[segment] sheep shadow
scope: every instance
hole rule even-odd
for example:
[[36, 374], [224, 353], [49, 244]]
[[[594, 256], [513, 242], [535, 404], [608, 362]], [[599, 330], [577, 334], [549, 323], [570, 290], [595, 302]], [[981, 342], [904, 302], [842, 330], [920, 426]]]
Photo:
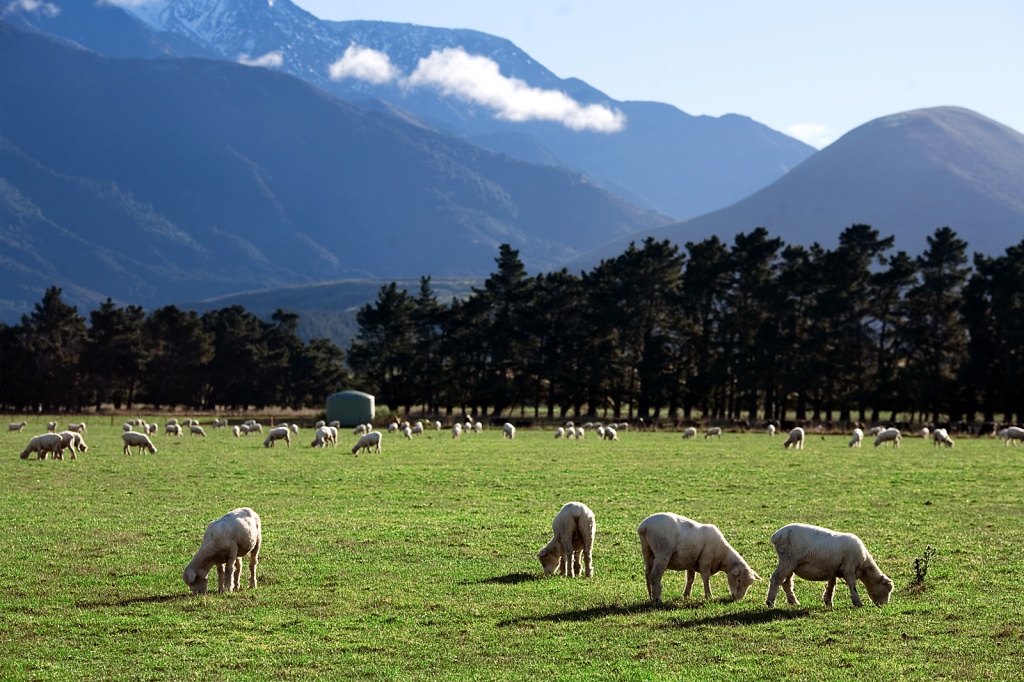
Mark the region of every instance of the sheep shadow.
[[78, 608], [88, 609], [97, 608], [122, 607], [132, 606], [136, 604], [163, 603], [185, 599], [194, 596], [190, 593], [180, 593], [171, 595], [154, 595], [142, 597], [135, 597], [117, 600], [103, 601], [79, 601], [74, 605]]
[[631, 615], [651, 611], [666, 610], [671, 607], [659, 604], [653, 604], [648, 601], [644, 601], [633, 605], [611, 605], [573, 611], [567, 611], [537, 616], [524, 616], [497, 622], [498, 627], [503, 627], [536, 622], [583, 622], [612, 616]]
[[498, 576], [474, 581], [463, 581], [461, 585], [503, 584], [501, 585], [515, 585], [540, 579], [540, 576], [534, 573], [518, 572], [520, 573], [513, 573], [502, 576]]
[[739, 627], [765, 625], [773, 622], [791, 620], [806, 617], [810, 614], [810, 609], [789, 610], [771, 608], [742, 612], [711, 617], [691, 619], [674, 618], [659, 626], [662, 629], [690, 629], [704, 626], [721, 627]]
[[[655, 611], [676, 611], [682, 608], [690, 610], [699, 606], [678, 606], [668, 603], [655, 604], [648, 601], [644, 601], [629, 605], [612, 605], [573, 611], [567, 611], [531, 617], [525, 616], [498, 622], [497, 627], [505, 627], [529, 623], [544, 622], [580, 622], [615, 616], [630, 616]], [[764, 625], [773, 622], [802, 618], [811, 614], [809, 609], [788, 610], [784, 609], [759, 609], [748, 611], [703, 618], [674, 618], [657, 627], [664, 629], [687, 629], [705, 626], [718, 627], [738, 627]]]

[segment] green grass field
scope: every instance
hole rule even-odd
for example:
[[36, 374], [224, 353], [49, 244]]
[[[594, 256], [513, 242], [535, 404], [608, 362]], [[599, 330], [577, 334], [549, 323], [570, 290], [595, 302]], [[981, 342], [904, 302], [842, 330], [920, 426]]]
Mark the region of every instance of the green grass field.
[[[85, 437], [90, 449], [76, 461], [18, 460], [28, 437], [45, 431], [46, 418], [36, 418], [19, 434], [1, 436], [0, 479], [0, 680], [182, 680], [631, 679], [712, 680], [1023, 679], [1024, 649], [1024, 451], [995, 440], [960, 439], [952, 451], [909, 437], [900, 449], [847, 449], [845, 437], [809, 437], [805, 451], [783, 451], [780, 436], [726, 434], [720, 441], [683, 440], [675, 433], [623, 433], [618, 442], [553, 440], [551, 431], [521, 431], [512, 442], [493, 429], [454, 441], [444, 432], [409, 440], [385, 435], [383, 455], [350, 455], [354, 437], [344, 430], [338, 449], [312, 450], [312, 430], [304, 429], [290, 447], [262, 448], [262, 439], [209, 429], [207, 439], [155, 437], [158, 454], [126, 457], [121, 454], [120, 421], [93, 420]], [[854, 608], [841, 581], [833, 610], [821, 605], [822, 584], [795, 579], [801, 606], [763, 605], [776, 558], [768, 537], [783, 524], [800, 521], [857, 533], [897, 586], [887, 607]], [[713, 600], [681, 598], [685, 574], [666, 573], [664, 606], [648, 606], [636, 527], [649, 514], [669, 510], [718, 527], [763, 578], [741, 601], [731, 603], [723, 574], [712, 577]], [[239, 506], [251, 506], [262, 516], [264, 541], [256, 589], [194, 597], [182, 582], [181, 572], [199, 546], [206, 523]], [[598, 524], [592, 579], [545, 578], [534, 554], [550, 537], [551, 517], [571, 499], [593, 508]], [[927, 546], [937, 549], [920, 592], [907, 590]]]

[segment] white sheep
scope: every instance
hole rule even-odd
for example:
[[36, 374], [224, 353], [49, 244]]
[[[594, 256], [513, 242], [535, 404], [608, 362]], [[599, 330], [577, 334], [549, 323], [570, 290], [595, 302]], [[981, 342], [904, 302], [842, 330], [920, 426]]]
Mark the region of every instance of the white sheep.
[[133, 430], [133, 424], [129, 422], [127, 422], [122, 425], [122, 431], [125, 432], [129, 432]]
[[290, 446], [290, 431], [286, 424], [269, 430], [266, 438], [263, 444], [264, 447], [273, 447], [278, 440], [284, 440], [289, 448]]
[[573, 577], [581, 575], [581, 562], [583, 571], [582, 575], [592, 578], [593, 572], [592, 554], [596, 528], [595, 516], [592, 510], [581, 502], [568, 502], [555, 516], [552, 523], [553, 537], [537, 554], [546, 576], [558, 571], [562, 576]]
[[895, 447], [900, 447], [901, 433], [899, 429], [893, 428], [887, 428], [877, 434], [874, 442], [874, 446], [877, 447], [886, 442], [892, 442]]
[[20, 433], [27, 424], [24, 420], [20, 422], [13, 422], [8, 425], [8, 433]]
[[388, 432], [393, 434], [398, 432], [400, 427], [397, 422], [390, 422], [388, 425]]
[[411, 430], [411, 435], [422, 435], [424, 432], [424, 426], [421, 421], [417, 421], [416, 423], [412, 425]]
[[319, 420], [314, 424], [313, 429], [318, 429], [326, 425], [326, 422], [323, 420]]
[[71, 455], [72, 460], [77, 459], [77, 452], [86, 452], [88, 448], [81, 434], [77, 432], [65, 431], [58, 434], [61, 438], [60, 452], [58, 458], [63, 459], [63, 450], [69, 450]]
[[67, 426], [65, 430], [74, 432], [83, 433], [87, 431], [86, 425], [83, 421], [82, 423], [74, 423]]
[[442, 423], [439, 421], [435, 421], [434, 424], [435, 431], [441, 431], [442, 427]]
[[52, 433], [56, 432], [57, 426], [58, 426], [58, 422], [54, 421], [49, 421], [47, 424], [47, 432]]
[[851, 439], [848, 446], [852, 448], [861, 448], [864, 436], [864, 433], [862, 429], [858, 427], [853, 430]]
[[1004, 441], [1004, 447], [1012, 444], [1016, 445], [1018, 441], [1024, 441], [1024, 429], [1014, 426], [1012, 426], [1000, 431], [1000, 436]]
[[290, 426], [290, 429], [293, 435], [297, 435], [299, 432], [299, 428], [297, 424], [293, 422]]
[[167, 425], [177, 425], [179, 424], [178, 419], [174, 418], [170, 418], [164, 423]]
[[316, 429], [316, 431], [310, 447], [323, 448], [329, 443], [336, 447], [337, 443], [337, 432], [334, 428], [324, 425]]
[[707, 428], [704, 438], [706, 439], [710, 437], [721, 437], [722, 433], [722, 428], [718, 426]]
[[769, 423], [766, 430], [769, 437], [774, 436], [776, 432], [776, 428], [774, 424]]
[[694, 438], [697, 434], [697, 429], [694, 427], [688, 427], [682, 434], [682, 438], [685, 439]]
[[122, 438], [124, 442], [124, 446], [123, 451], [125, 455], [131, 455], [131, 446], [137, 446], [140, 455], [144, 449], [151, 454], [156, 454], [157, 450], [147, 435], [141, 433], [130, 431], [122, 434]]
[[157, 423], [145, 424], [145, 431], [144, 431], [147, 435], [151, 435], [156, 436], [158, 429]]
[[583, 440], [585, 436], [585, 430], [583, 426], [579, 426], [575, 428], [575, 438], [578, 440]]
[[338, 420], [333, 420], [327, 425], [337, 429], [341, 428], [341, 422]]
[[61, 447], [62, 439], [59, 433], [48, 433], [40, 435], [34, 436], [20, 454], [20, 459], [27, 459], [32, 452], [37, 453], [37, 458], [40, 460], [46, 459], [47, 454], [52, 454], [56, 459], [61, 451]]
[[874, 426], [869, 430], [867, 435], [873, 437], [879, 435], [886, 428], [882, 426]]
[[717, 527], [710, 524], [702, 524], [674, 513], [658, 513], [648, 517], [639, 525], [637, 532], [640, 538], [648, 593], [651, 602], [658, 603], [662, 601], [662, 576], [666, 570], [687, 571], [687, 577], [683, 597], [689, 598], [696, 573], [700, 573], [704, 587], [705, 599], [711, 599], [710, 577], [721, 570], [726, 573], [732, 599], [742, 599], [752, 583], [761, 579], [736, 550], [730, 545]]
[[928, 427], [923, 427], [921, 430], [921, 436], [923, 439], [927, 439], [930, 435], [930, 431]]
[[784, 448], [788, 449], [791, 445], [798, 450], [802, 450], [804, 446], [805, 436], [804, 428], [796, 427], [789, 432], [787, 439], [783, 444]]
[[945, 446], [950, 448], [954, 447], [954, 441], [950, 438], [946, 429], [942, 428], [936, 428], [932, 433], [933, 441], [933, 445], [937, 447], [945, 445]]
[[353, 435], [360, 435], [358, 436], [364, 435], [368, 432], [367, 425], [365, 424], [358, 424], [353, 430]]
[[352, 448], [352, 454], [354, 455], [361, 450], [368, 452], [382, 453], [381, 445], [382, 435], [380, 431], [372, 431], [362, 436], [361, 436]]
[[403, 434], [404, 438], [408, 439], [412, 439], [412, 427], [408, 425], [406, 425], [403, 429]]
[[176, 423], [172, 423], [168, 422], [165, 426], [165, 435], [172, 435], [178, 437], [182, 437], [182, 428], [180, 424]]
[[218, 592], [231, 592], [239, 588], [243, 557], [248, 553], [250, 577], [249, 586], [252, 590], [257, 587], [256, 572], [262, 540], [260, 517], [251, 508], [239, 508], [229, 512], [219, 519], [207, 525], [201, 546], [183, 572], [183, 579], [193, 594], [203, 594], [207, 591], [209, 570], [216, 565], [218, 576]]
[[596, 429], [597, 434], [599, 439], [604, 439], [605, 435], [606, 428], [602, 425], [598, 425]]
[[827, 581], [823, 597], [825, 606], [832, 607], [837, 578], [842, 578], [848, 584], [853, 605], [861, 608], [862, 602], [856, 587], [857, 580], [863, 582], [872, 601], [879, 606], [887, 604], [893, 588], [893, 581], [881, 571], [861, 540], [855, 535], [804, 524], [790, 524], [776, 531], [771, 538], [780, 562], [771, 577], [766, 604], [773, 607], [780, 585], [784, 590], [789, 604], [799, 604], [793, 590], [793, 574], [806, 580]]
[[608, 427], [604, 427], [604, 440], [609, 440], [618, 441], [617, 430], [611, 426], [606, 426]]
[[228, 425], [228, 419], [224, 418], [220, 419], [215, 419], [212, 423], [212, 428], [217, 429], [226, 428]]
[[[238, 425], [236, 425], [232, 427], [232, 433], [235, 438], [239, 437], [241, 433], [241, 427]], [[180, 430], [179, 428], [179, 433], [176, 435], [180, 435]]]
[[451, 435], [453, 439], [458, 439], [462, 434], [462, 427], [460, 423], [456, 422], [451, 429]]
[[[204, 437], [206, 437], [205, 432], [201, 426], [197, 424], [190, 424], [189, 427], [190, 435], [194, 436], [197, 435]], [[259, 431], [262, 433], [262, 430]]]
[[515, 426], [512, 424], [507, 422], [503, 424], [502, 430], [503, 434], [503, 438], [513, 439], [515, 438], [516, 430]]
[[481, 422], [477, 421], [473, 423], [473, 429], [475, 433], [481, 433], [483, 429], [483, 426]]
[[554, 438], [556, 439], [560, 439], [564, 437], [565, 435], [565, 431], [564, 427], [557, 427], [554, 433]]

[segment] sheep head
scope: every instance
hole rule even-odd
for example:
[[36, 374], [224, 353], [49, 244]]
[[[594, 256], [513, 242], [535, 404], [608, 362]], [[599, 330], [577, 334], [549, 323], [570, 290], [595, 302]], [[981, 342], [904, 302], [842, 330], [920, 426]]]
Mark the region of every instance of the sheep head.
[[557, 571], [560, 567], [561, 561], [561, 555], [557, 550], [553, 549], [548, 545], [538, 552], [537, 556], [546, 575], [550, 575]]
[[870, 565], [858, 572], [858, 577], [864, 584], [867, 589], [868, 594], [873, 603], [877, 606], [883, 606], [888, 604], [891, 593], [894, 587], [893, 581], [887, 576], [875, 565]]
[[763, 580], [760, 576], [748, 566], [742, 565], [736, 565], [728, 572], [728, 581], [730, 592], [732, 599], [737, 600], [742, 599], [751, 585], [755, 582]]
[[185, 568], [183, 575], [183, 580], [189, 587], [193, 594], [203, 594], [207, 593], [209, 568], [203, 569], [196, 569], [191, 566]]

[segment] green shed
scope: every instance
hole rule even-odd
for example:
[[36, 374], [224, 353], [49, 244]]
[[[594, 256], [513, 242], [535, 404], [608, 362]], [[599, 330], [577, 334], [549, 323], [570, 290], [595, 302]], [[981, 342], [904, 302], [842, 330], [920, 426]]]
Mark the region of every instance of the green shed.
[[372, 422], [375, 412], [375, 396], [357, 391], [343, 391], [328, 396], [326, 400], [326, 422], [339, 421], [343, 427], [353, 427], [359, 424]]

